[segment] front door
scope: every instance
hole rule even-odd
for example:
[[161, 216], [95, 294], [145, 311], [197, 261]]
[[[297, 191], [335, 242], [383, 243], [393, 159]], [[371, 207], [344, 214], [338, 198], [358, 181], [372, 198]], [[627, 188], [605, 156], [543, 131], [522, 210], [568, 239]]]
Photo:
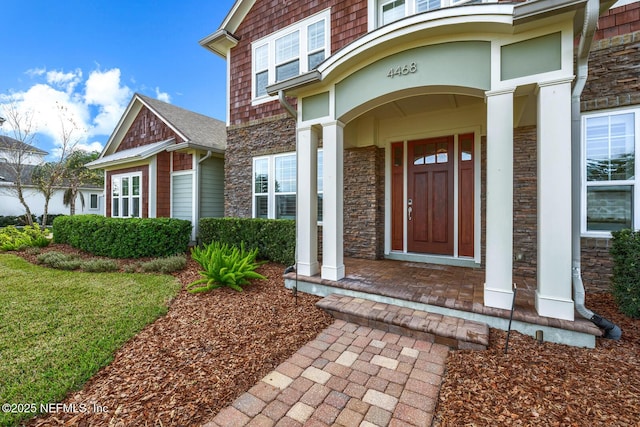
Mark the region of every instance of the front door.
[[453, 255], [454, 240], [454, 165], [453, 136], [408, 141], [407, 172], [407, 248], [409, 252], [449, 255]]

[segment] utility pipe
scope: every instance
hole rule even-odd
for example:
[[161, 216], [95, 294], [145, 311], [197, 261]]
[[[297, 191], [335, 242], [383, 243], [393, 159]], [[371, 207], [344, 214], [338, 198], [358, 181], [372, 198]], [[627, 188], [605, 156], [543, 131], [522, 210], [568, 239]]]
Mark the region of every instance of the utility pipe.
[[577, 73], [576, 80], [572, 92], [571, 106], [572, 124], [571, 140], [572, 156], [571, 166], [572, 182], [572, 273], [574, 298], [576, 309], [581, 316], [589, 320], [604, 331], [604, 338], [619, 340], [623, 331], [616, 325], [585, 307], [585, 291], [581, 276], [581, 169], [582, 165], [581, 146], [581, 123], [580, 96], [585, 86], [588, 75], [588, 59], [599, 16], [600, 0], [587, 0], [585, 8], [585, 14], [576, 57]]
[[291, 104], [289, 104], [285, 97], [284, 91], [279, 89], [278, 94], [278, 98], [280, 103], [294, 119], [297, 119], [297, 112]]

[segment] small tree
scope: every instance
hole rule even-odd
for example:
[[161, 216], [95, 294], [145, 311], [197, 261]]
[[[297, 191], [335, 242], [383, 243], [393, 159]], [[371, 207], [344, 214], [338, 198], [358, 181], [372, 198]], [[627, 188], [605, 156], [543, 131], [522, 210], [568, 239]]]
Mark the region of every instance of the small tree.
[[45, 200], [43, 212], [43, 227], [46, 225], [48, 213], [48, 206], [55, 189], [61, 187], [68, 159], [75, 150], [77, 145], [80, 141], [85, 133], [69, 115], [67, 110], [64, 106], [58, 105], [58, 109], [60, 122], [59, 144], [57, 160], [46, 164], [36, 170], [38, 172], [34, 174], [36, 181], [36, 185], [38, 189], [44, 196]]
[[81, 185], [91, 184], [103, 186], [103, 174], [96, 170], [91, 170], [85, 167], [86, 164], [98, 158], [99, 154], [97, 151], [91, 153], [80, 150], [74, 150], [66, 161], [63, 174], [63, 181], [67, 187], [64, 193], [63, 202], [65, 206], [69, 206], [70, 210], [70, 215], [75, 215], [76, 209], [76, 199], [78, 195], [83, 209], [85, 205], [84, 197], [80, 189]]
[[36, 134], [34, 130], [33, 111], [22, 112], [17, 106], [14, 100], [4, 106], [3, 116], [6, 122], [3, 127], [10, 129], [12, 137], [6, 137], [2, 138], [3, 157], [0, 161], [4, 161], [8, 169], [12, 175], [12, 185], [3, 187], [3, 191], [17, 198], [25, 210], [25, 220], [28, 225], [33, 225], [33, 216], [30, 208], [26, 201], [25, 187], [28, 183], [29, 176], [28, 172], [33, 165], [34, 154], [36, 151], [35, 145], [36, 139]]

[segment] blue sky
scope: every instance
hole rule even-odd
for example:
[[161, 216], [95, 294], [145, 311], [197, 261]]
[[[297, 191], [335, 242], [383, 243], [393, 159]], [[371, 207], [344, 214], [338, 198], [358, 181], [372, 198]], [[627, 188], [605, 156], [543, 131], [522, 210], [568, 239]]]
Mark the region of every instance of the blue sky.
[[[0, 5], [0, 58], [0, 116], [7, 117], [6, 108], [11, 98], [15, 107], [24, 114], [32, 113], [34, 129], [38, 131], [33, 144], [55, 156], [61, 133], [59, 106], [64, 107], [65, 117], [73, 119], [78, 130], [71, 139], [81, 138], [80, 145], [88, 149], [100, 150], [108, 139], [134, 93], [138, 92], [224, 121], [226, 117], [226, 65], [223, 59], [201, 47], [198, 41], [216, 30], [233, 5], [234, 0], [64, 0], [56, 2], [41, 0], [1, 0]], [[0, 130], [0, 134], [14, 135], [8, 122]]]

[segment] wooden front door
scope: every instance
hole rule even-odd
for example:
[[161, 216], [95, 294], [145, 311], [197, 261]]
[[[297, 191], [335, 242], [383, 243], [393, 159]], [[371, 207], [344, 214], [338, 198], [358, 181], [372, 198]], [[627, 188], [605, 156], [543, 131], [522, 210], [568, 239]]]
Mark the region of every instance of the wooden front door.
[[454, 165], [453, 136], [442, 137], [408, 142], [407, 171], [408, 190], [407, 203], [407, 248], [409, 252], [416, 252], [434, 254], [453, 255], [454, 243]]

